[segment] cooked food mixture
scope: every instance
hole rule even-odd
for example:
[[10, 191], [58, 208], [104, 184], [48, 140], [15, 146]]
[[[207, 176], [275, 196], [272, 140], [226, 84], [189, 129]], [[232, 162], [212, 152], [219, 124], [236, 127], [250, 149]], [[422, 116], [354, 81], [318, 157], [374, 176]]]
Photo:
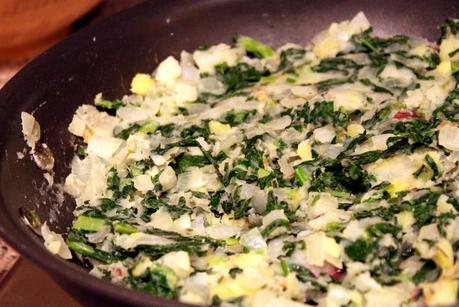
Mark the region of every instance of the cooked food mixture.
[[108, 100], [98, 94], [93, 105], [83, 105], [77, 110], [69, 127], [70, 132], [82, 139], [64, 189], [76, 200], [75, 221], [65, 240], [43, 226], [48, 249], [69, 258], [67, 246], [90, 266], [90, 273], [120, 285], [188, 303], [218, 306], [433, 306], [453, 304], [458, 300], [459, 276], [459, 167], [459, 20], [448, 20], [441, 25], [441, 36], [438, 43], [408, 36], [376, 37], [364, 14], [360, 13], [351, 20], [333, 24], [306, 46], [287, 44], [277, 50], [247, 36], [236, 36], [233, 45], [204, 46], [191, 53], [182, 52], [179, 59], [167, 57], [152, 74], [139, 72], [132, 80], [131, 93], [119, 100]]

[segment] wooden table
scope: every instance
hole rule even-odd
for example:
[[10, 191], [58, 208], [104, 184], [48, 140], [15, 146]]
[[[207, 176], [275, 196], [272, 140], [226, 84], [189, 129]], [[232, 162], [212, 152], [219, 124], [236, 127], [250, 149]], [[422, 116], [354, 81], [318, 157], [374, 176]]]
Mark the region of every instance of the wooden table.
[[2, 282], [0, 289], [0, 305], [3, 307], [20, 307], [24, 306], [45, 307], [57, 306], [74, 307], [80, 307], [81, 305], [62, 289], [59, 286], [47, 273], [33, 264], [25, 258], [20, 258], [11, 271]]

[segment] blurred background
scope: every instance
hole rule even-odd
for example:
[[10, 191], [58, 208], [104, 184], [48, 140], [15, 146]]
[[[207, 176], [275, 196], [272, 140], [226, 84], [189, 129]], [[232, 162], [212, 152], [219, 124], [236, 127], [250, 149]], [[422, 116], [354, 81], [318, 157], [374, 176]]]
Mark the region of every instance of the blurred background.
[[101, 19], [141, 2], [143, 0], [0, 0], [0, 88], [23, 65], [48, 48], [67, 36]]
[[[142, 0], [0, 0], [0, 89], [14, 74], [35, 57], [64, 38], [102, 19], [144, 1]], [[15, 306], [65, 306], [81, 306], [75, 301], [54, 282], [51, 277], [27, 260], [23, 259], [0, 238], [0, 306], [4, 307]]]

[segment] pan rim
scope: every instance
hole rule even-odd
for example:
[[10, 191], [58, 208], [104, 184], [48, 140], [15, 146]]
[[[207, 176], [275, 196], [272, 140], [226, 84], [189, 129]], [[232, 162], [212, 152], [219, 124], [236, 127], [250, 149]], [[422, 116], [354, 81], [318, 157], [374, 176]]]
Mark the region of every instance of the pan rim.
[[[60, 259], [56, 261], [56, 257], [51, 254], [41, 246], [37, 251], [38, 242], [33, 242], [32, 238], [27, 238], [27, 243], [37, 244], [37, 246], [27, 246], [22, 242], [18, 242], [18, 238], [24, 239], [28, 235], [21, 233], [27, 230], [22, 228], [16, 230], [18, 224], [11, 219], [10, 211], [6, 214], [2, 212], [0, 215], [0, 235], [11, 245], [27, 258], [32, 260], [36, 264], [43, 268], [48, 272], [61, 277], [67, 281], [75, 284], [87, 290], [99, 293], [107, 297], [118, 299], [127, 303], [139, 305], [147, 305], [158, 304], [161, 306], [189, 306], [174, 300], [170, 300], [115, 285], [108, 282], [89, 275], [88, 272], [67, 261]], [[36, 67], [39, 62], [50, 53], [77, 37], [88, 36], [97, 30], [130, 13], [135, 10], [140, 10], [154, 2], [151, 0], [146, 0], [146, 2], [120, 13], [110, 17], [80, 32], [69, 37], [39, 56], [8, 82], [0, 92], [0, 111], [3, 103], [6, 103], [6, 91], [22, 80], [17, 79], [26, 74], [31, 70]], [[186, 1], [178, 0], [171, 0], [164, 6], [171, 7], [178, 5], [183, 5], [182, 9], [182, 13], [186, 12], [189, 7]], [[203, 6], [211, 4], [216, 6], [225, 2], [219, 0], [213, 1], [203, 0], [199, 4]], [[6, 208], [6, 203], [0, 190], [0, 208]], [[0, 139], [0, 150], [3, 149], [3, 140]], [[15, 233], [10, 233], [8, 229], [13, 229]]]

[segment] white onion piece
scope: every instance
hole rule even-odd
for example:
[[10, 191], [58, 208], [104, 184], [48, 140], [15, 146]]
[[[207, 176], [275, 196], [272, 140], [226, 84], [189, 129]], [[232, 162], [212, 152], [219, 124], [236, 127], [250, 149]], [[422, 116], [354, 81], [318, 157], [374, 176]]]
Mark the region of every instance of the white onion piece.
[[295, 86], [291, 88], [292, 95], [293, 94], [299, 97], [301, 97], [307, 99], [309, 99], [317, 95], [317, 91], [316, 87], [312, 86]]
[[419, 232], [418, 239], [421, 240], [437, 240], [440, 238], [440, 234], [438, 230], [437, 225], [434, 223], [422, 227]]
[[[225, 151], [229, 149], [236, 144], [240, 143], [242, 140], [242, 136], [239, 134], [235, 134], [237, 135], [224, 135], [222, 136], [222, 140], [218, 142], [219, 146], [219, 149]], [[218, 146], [215, 143], [214, 148]]]
[[295, 175], [295, 171], [291, 164], [288, 161], [289, 156], [285, 155], [279, 159], [278, 162], [284, 179], [290, 179], [294, 177]]
[[198, 272], [184, 280], [183, 286], [180, 291], [180, 301], [183, 302], [194, 305], [205, 305], [209, 303], [208, 297], [210, 280], [209, 275], [205, 272]]
[[309, 202], [308, 206], [307, 211], [309, 218], [313, 219], [321, 215], [330, 210], [338, 208], [338, 200], [334, 197], [328, 193], [323, 193], [311, 192], [309, 195]]
[[200, 137], [196, 138], [196, 140], [203, 149], [208, 151], [209, 149], [210, 151], [211, 147], [206, 141], [203, 137]]
[[46, 222], [41, 226], [41, 233], [44, 240], [44, 244], [47, 250], [53, 254], [57, 255], [64, 259], [71, 259], [72, 255], [63, 238], [61, 234], [58, 234], [50, 230]]
[[190, 115], [199, 114], [203, 112], [208, 109], [208, 105], [200, 103], [195, 103], [187, 105], [187, 109]]
[[237, 235], [240, 233], [241, 229], [240, 227], [236, 226], [221, 224], [218, 224], [207, 227], [206, 230], [207, 235], [214, 239], [220, 240], [224, 240]]
[[22, 112], [21, 115], [22, 127], [22, 131], [24, 138], [26, 141], [28, 146], [32, 148], [34, 148], [37, 141], [38, 142], [39, 141], [41, 134], [40, 126], [33, 116], [30, 114], [26, 112]]
[[266, 209], [267, 199], [267, 195], [264, 191], [260, 190], [255, 193], [253, 198], [252, 199], [252, 205], [255, 210], [258, 214], [262, 214]]
[[134, 248], [140, 245], [166, 245], [174, 243], [174, 241], [155, 235], [139, 232], [128, 235], [124, 234], [114, 237], [114, 244], [126, 250]]
[[266, 131], [267, 130], [263, 128], [258, 126], [255, 126], [246, 132], [247, 139], [248, 138], [252, 138], [258, 135], [261, 135], [265, 133]]
[[206, 219], [204, 214], [200, 214], [193, 219], [191, 223], [191, 228], [193, 229], [193, 233], [197, 234], [198, 235], [205, 235], [206, 233], [205, 225]]
[[183, 278], [189, 276], [192, 271], [190, 260], [188, 253], [184, 251], [174, 251], [166, 254], [157, 260], [159, 263], [172, 269], [178, 277]]
[[255, 101], [247, 101], [245, 97], [238, 96], [236, 97], [232, 97], [217, 103], [216, 106], [203, 112], [200, 116], [201, 119], [217, 119], [221, 117], [225, 113], [233, 109], [236, 110], [252, 110], [257, 109], [258, 103]]
[[256, 192], [260, 190], [255, 184], [245, 184], [241, 186], [239, 193], [240, 198], [243, 199], [249, 199], [253, 198], [253, 197]]
[[268, 257], [272, 260], [274, 260], [278, 259], [278, 257], [284, 253], [283, 249], [285, 238], [286, 237], [281, 237], [269, 241], [268, 246], [267, 253]]
[[214, 77], [201, 78], [198, 88], [200, 92], [209, 93], [216, 95], [220, 95], [224, 94], [225, 90], [224, 86], [219, 80]]
[[360, 290], [361, 291], [367, 291], [371, 289], [375, 289], [380, 288], [380, 286], [378, 282], [372, 278], [368, 271], [359, 275], [354, 279], [353, 283], [355, 284], [356, 288]]
[[283, 116], [283, 117], [275, 119], [265, 124], [264, 126], [269, 129], [277, 131], [278, 130], [282, 130], [291, 125], [292, 120], [290, 116]]
[[313, 131], [313, 135], [315, 140], [321, 143], [330, 143], [336, 135], [336, 134], [335, 130], [332, 125], [326, 125], [326, 126], [318, 128]]
[[440, 125], [439, 130], [439, 134], [438, 139], [439, 145], [440, 145], [450, 150], [455, 151], [459, 151], [459, 127], [456, 125], [450, 122], [445, 121]]
[[291, 256], [290, 258], [291, 262], [297, 264], [307, 267], [309, 264], [307, 260], [307, 257], [306, 250], [296, 249], [295, 250]]
[[152, 214], [151, 213], [150, 221], [146, 224], [149, 226], [164, 230], [171, 230], [174, 226], [174, 222], [171, 216], [167, 210], [163, 207], [162, 207]]
[[199, 68], [201, 73], [208, 73], [212, 74], [215, 70], [215, 66], [218, 64], [225, 63], [229, 66], [234, 66], [237, 62], [240, 56], [242, 51], [241, 49], [233, 48], [226, 44], [221, 43], [213, 46], [206, 50], [195, 50], [193, 53], [193, 58]]
[[118, 116], [124, 120], [129, 123], [144, 121], [148, 119], [148, 117], [146, 113], [141, 108], [137, 107], [122, 107], [117, 110], [117, 116]]
[[256, 227], [243, 234], [240, 239], [240, 244], [243, 246], [250, 248], [264, 248], [266, 247], [266, 243], [257, 227]]
[[86, 234], [86, 238], [87, 237], [89, 242], [94, 243], [99, 243], [104, 241], [107, 236], [111, 231], [110, 227], [104, 227], [103, 229], [97, 232], [91, 233]]
[[366, 230], [367, 226], [375, 224], [381, 222], [381, 218], [377, 217], [372, 217], [374, 218], [367, 218], [359, 220], [354, 220], [348, 223], [348, 224], [344, 230], [343, 229], [342, 235], [343, 237], [352, 241], [354, 241], [364, 235]]
[[149, 117], [155, 117], [159, 111], [161, 105], [160, 101], [156, 99], [152, 99], [152, 98], [148, 96], [146, 97], [145, 97], [141, 105], [141, 108], [144, 113]]
[[328, 158], [335, 159], [344, 149], [344, 147], [340, 144], [325, 144], [321, 145], [314, 146], [314, 150], [320, 155]]
[[159, 182], [161, 185], [163, 190], [166, 191], [171, 189], [175, 186], [177, 182], [177, 178], [175, 173], [171, 166], [167, 166], [164, 170], [159, 177]]
[[389, 133], [387, 134], [383, 134], [377, 135], [372, 137], [362, 144], [359, 144], [356, 148], [354, 152], [354, 154], [361, 154], [365, 152], [378, 150], [382, 150], [382, 151], [387, 149], [387, 140], [395, 135]]
[[167, 161], [163, 156], [159, 155], [152, 155], [151, 158], [156, 166], [160, 166], [164, 165]]
[[89, 154], [98, 156], [102, 158], [107, 159], [111, 158], [123, 143], [123, 140], [117, 138], [111, 137], [107, 137], [95, 135], [90, 138], [88, 143], [87, 150]]
[[199, 82], [200, 78], [200, 73], [198, 69], [194, 66], [193, 61], [192, 55], [184, 51], [182, 51], [181, 56], [181, 65], [182, 73], [181, 78], [185, 81], [189, 82], [193, 84], [197, 84]]
[[300, 98], [283, 98], [280, 102], [281, 105], [287, 108], [292, 108], [304, 105], [306, 101], [304, 99]]
[[287, 220], [287, 218], [283, 210], [279, 209], [269, 212], [266, 216], [263, 217], [262, 224], [262, 228], [264, 228], [266, 227], [272, 222], [279, 219], [283, 219]]
[[134, 187], [139, 191], [144, 193], [154, 188], [154, 185], [152, 181], [152, 177], [146, 174], [140, 174], [142, 175], [135, 176], [133, 179]]
[[218, 178], [215, 173], [203, 172], [207, 169], [203, 168], [190, 167], [186, 172], [179, 175], [177, 179], [177, 183], [174, 190], [178, 191], [182, 191], [197, 190], [204, 187], [209, 191], [214, 191], [219, 186], [219, 182]]

